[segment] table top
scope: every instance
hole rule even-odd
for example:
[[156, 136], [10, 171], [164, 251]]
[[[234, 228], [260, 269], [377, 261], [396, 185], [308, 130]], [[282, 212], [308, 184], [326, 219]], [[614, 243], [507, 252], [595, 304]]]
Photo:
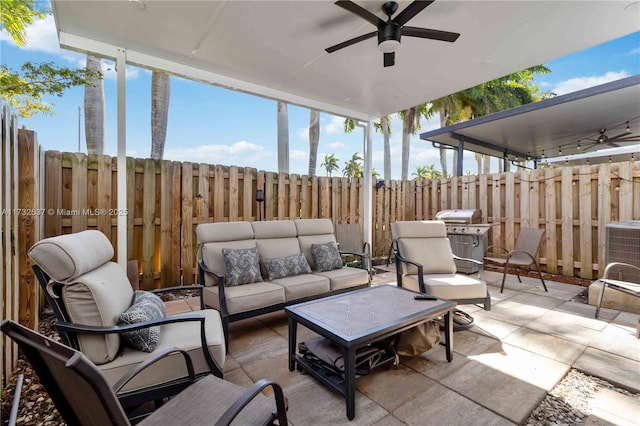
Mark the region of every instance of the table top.
[[451, 310], [456, 306], [455, 302], [447, 300], [414, 300], [415, 292], [410, 291], [391, 284], [386, 284], [290, 306], [285, 309], [290, 316], [303, 323], [307, 322], [321, 327], [345, 342], [351, 342], [389, 329], [400, 328], [408, 324], [414, 324], [421, 319], [434, 317]]

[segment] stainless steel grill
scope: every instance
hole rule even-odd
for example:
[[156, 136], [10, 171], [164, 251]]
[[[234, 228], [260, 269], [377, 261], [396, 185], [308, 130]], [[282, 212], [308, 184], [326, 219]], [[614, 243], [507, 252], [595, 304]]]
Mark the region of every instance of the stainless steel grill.
[[[450, 241], [453, 253], [460, 257], [468, 258], [480, 261], [484, 260], [483, 259], [488, 240], [488, 231], [492, 225], [480, 223], [482, 220], [482, 212], [478, 209], [461, 209], [459, 210], [442, 210], [436, 214], [435, 219], [444, 221], [446, 225], [448, 237]], [[457, 271], [468, 274], [479, 272], [480, 266], [474, 263], [456, 260]]]

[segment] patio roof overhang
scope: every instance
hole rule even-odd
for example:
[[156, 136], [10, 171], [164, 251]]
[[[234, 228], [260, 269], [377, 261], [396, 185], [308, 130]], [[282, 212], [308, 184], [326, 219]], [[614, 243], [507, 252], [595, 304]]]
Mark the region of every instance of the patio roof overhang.
[[[586, 148], [594, 143], [588, 139], [596, 139], [601, 129], [608, 129], [607, 135], [624, 134], [628, 121], [630, 134], [640, 135], [640, 74], [619, 80], [482, 117], [420, 134], [421, 139], [456, 148], [462, 145], [464, 149], [503, 158], [507, 157], [512, 160], [517, 157], [521, 160], [529, 157], [536, 162], [546, 158], [558, 157], [557, 161], [564, 161], [566, 156], [583, 153]], [[596, 155], [593, 151], [599, 147], [594, 145], [582, 158], [591, 158], [594, 165]], [[618, 144], [627, 150], [620, 155], [628, 159], [631, 142]], [[610, 148], [606, 145], [599, 148]], [[640, 151], [637, 146], [634, 151]]]
[[[396, 55], [396, 66], [385, 68], [374, 38], [331, 54], [323, 50], [342, 41], [373, 31], [372, 25], [328, 1], [167, 1], [133, 0], [97, 1], [51, 0], [61, 47], [117, 60], [118, 73], [118, 169], [125, 168], [126, 129], [125, 122], [125, 63], [166, 71], [179, 76], [368, 122], [365, 132], [365, 240], [371, 241], [370, 214], [371, 120], [395, 112], [640, 30], [637, 17], [640, 1], [436, 1], [410, 21], [410, 25], [462, 33], [455, 44], [405, 37]], [[126, 265], [126, 218], [118, 217], [118, 262]], [[381, 7], [384, 1], [356, 2], [384, 19]], [[118, 176], [118, 194], [127, 194], [125, 173]], [[118, 197], [118, 207], [126, 208], [123, 197]], [[399, 1], [399, 12], [411, 2]]]

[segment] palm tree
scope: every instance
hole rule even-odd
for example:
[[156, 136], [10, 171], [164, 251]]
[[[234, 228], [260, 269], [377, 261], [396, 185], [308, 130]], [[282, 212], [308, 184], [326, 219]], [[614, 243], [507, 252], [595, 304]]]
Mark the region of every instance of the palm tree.
[[309, 161], [308, 176], [313, 177], [316, 173], [317, 153], [319, 141], [320, 132], [319, 119], [320, 115], [319, 111], [311, 109], [310, 112], [309, 141], [310, 150], [309, 155]]
[[375, 169], [376, 168], [372, 168], [371, 172], [372, 180], [377, 181], [380, 175]]
[[441, 172], [434, 168], [436, 167], [432, 164], [428, 166], [418, 166], [416, 170], [411, 176], [414, 176], [414, 180], [421, 180], [437, 178], [441, 178]]
[[164, 72], [155, 70], [152, 72], [151, 89], [151, 159], [162, 159], [164, 151], [166, 139], [166, 134], [168, 119], [168, 113], [170, 94], [170, 75]]
[[349, 161], [345, 162], [345, 166], [343, 170], [343, 175], [350, 178], [359, 178], [363, 177], [363, 167], [361, 162], [363, 159], [361, 155], [357, 152], [352, 155], [352, 157]]
[[423, 117], [428, 117], [430, 110], [426, 103], [424, 103], [399, 112], [399, 115], [403, 121], [402, 148], [402, 159], [401, 180], [408, 180], [408, 169], [410, 150], [410, 138], [416, 131], [420, 129], [420, 119]]
[[[549, 92], [542, 92], [534, 83], [534, 74], [544, 74], [550, 72], [550, 69], [543, 65], [538, 65], [479, 85], [466, 90], [431, 101], [431, 107], [430, 114], [439, 112], [441, 128], [462, 121], [537, 101], [555, 95]], [[443, 174], [447, 176], [445, 148], [441, 148], [440, 152]]]
[[289, 143], [288, 120], [288, 113], [287, 104], [283, 102], [277, 102], [277, 135], [278, 169], [278, 173], [289, 173]]
[[[373, 124], [375, 130], [383, 134], [384, 158], [384, 180], [391, 180], [391, 170], [390, 147], [390, 137], [391, 131], [390, 116], [385, 116], [380, 118], [379, 122]], [[355, 120], [347, 117], [344, 122], [344, 129], [345, 133], [350, 133], [355, 127]]]
[[[103, 154], [104, 150], [105, 130], [105, 104], [103, 79], [95, 77], [90, 79], [89, 83], [85, 87], [84, 105], [85, 119], [85, 133], [87, 149], [88, 154]], [[87, 54], [86, 69], [96, 73], [101, 72], [101, 59]]]
[[339, 170], [338, 161], [340, 160], [333, 154], [327, 154], [324, 158], [324, 162], [320, 166], [325, 168], [327, 172], [327, 174], [330, 178], [332, 176], [332, 172], [335, 171]]

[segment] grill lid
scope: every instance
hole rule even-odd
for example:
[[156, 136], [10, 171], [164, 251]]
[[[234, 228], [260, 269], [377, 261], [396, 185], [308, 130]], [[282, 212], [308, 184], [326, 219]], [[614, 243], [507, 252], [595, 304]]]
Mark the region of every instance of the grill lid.
[[482, 211], [479, 209], [456, 209], [452, 210], [444, 210], [440, 211], [435, 215], [435, 219], [443, 221], [446, 223], [469, 224], [473, 224], [482, 223]]

